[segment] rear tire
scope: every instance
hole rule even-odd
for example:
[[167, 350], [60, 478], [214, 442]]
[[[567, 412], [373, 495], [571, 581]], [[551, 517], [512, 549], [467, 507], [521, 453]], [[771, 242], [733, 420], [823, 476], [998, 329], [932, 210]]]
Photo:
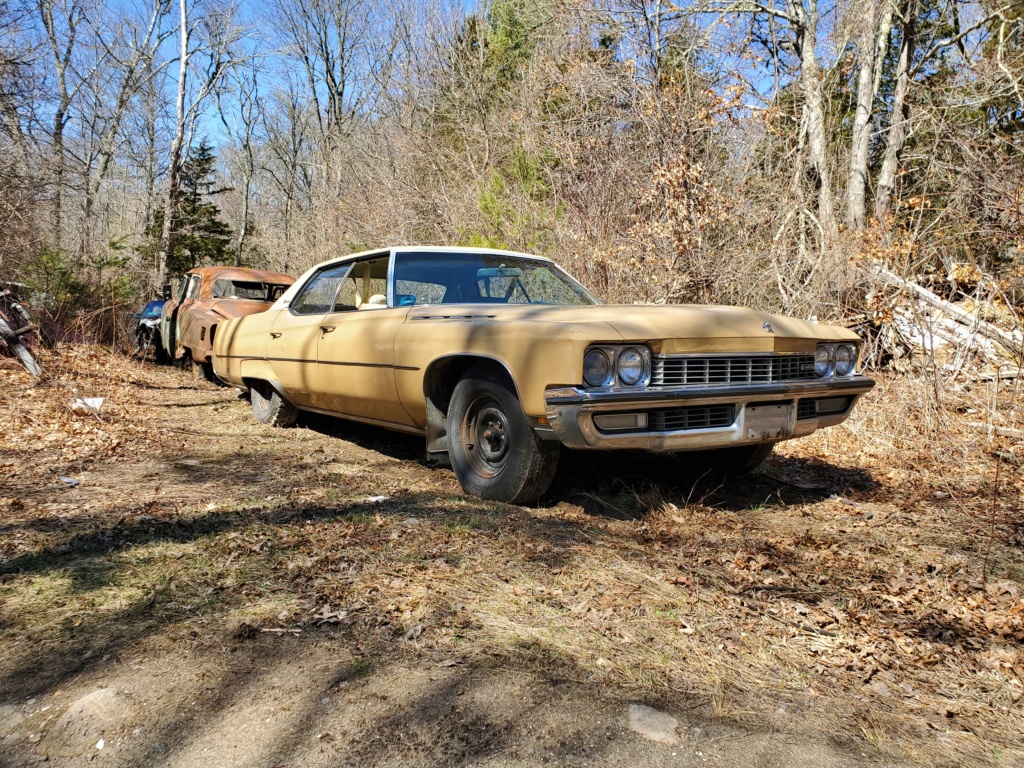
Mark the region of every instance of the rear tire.
[[283, 399], [266, 381], [255, 381], [250, 386], [250, 398], [253, 415], [259, 421], [272, 427], [289, 427], [295, 424], [299, 412], [294, 406]]
[[536, 500], [549, 488], [557, 469], [560, 443], [540, 440], [524, 414], [520, 402], [508, 377], [488, 366], [479, 365], [470, 369], [455, 387], [447, 416], [448, 454], [455, 474], [465, 493], [485, 499], [520, 504]]
[[191, 353], [187, 353], [190, 360], [191, 358], [191, 363], [193, 378], [198, 381], [216, 382], [216, 377], [213, 371], [212, 363], [208, 362], [199, 362], [192, 358]]

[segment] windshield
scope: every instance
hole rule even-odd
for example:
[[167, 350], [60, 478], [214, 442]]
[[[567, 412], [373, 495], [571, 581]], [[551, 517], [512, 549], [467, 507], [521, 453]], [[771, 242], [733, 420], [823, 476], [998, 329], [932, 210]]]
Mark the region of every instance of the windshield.
[[395, 257], [394, 280], [396, 306], [467, 303], [554, 305], [587, 305], [599, 303], [584, 287], [553, 263], [517, 255], [488, 253], [438, 252], [399, 252]]
[[272, 302], [281, 296], [288, 286], [261, 282], [220, 279], [215, 281], [213, 287], [213, 297]]
[[142, 313], [142, 318], [153, 318], [160, 317], [162, 308], [164, 303], [163, 301], [152, 301], [147, 304]]

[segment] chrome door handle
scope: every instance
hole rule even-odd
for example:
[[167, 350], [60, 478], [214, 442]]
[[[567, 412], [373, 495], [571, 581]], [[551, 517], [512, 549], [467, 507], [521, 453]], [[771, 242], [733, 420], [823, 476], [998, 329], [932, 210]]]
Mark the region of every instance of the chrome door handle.
[[270, 332], [270, 336], [275, 339], [281, 337], [282, 333], [280, 332]]
[[335, 331], [335, 326], [321, 325], [320, 328], [322, 335]]

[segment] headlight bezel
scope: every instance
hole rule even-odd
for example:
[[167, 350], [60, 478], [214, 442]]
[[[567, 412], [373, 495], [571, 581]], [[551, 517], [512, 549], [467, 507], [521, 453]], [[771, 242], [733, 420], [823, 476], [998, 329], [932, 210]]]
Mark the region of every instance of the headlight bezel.
[[[584, 386], [593, 389], [608, 389], [613, 388], [638, 389], [647, 387], [650, 381], [652, 369], [652, 356], [649, 348], [642, 344], [625, 344], [621, 345], [595, 345], [588, 347], [584, 355], [582, 376]], [[611, 372], [598, 382], [596, 377], [588, 375], [588, 359], [592, 356], [596, 361], [598, 354], [602, 355]], [[625, 366], [629, 366], [631, 372], [624, 374]], [[635, 370], [639, 364], [638, 376]]]
[[842, 377], [849, 376], [855, 368], [856, 362], [856, 350], [853, 345], [843, 344], [838, 344], [835, 349], [835, 375]]
[[[634, 387], [641, 386], [650, 374], [649, 356], [645, 356], [639, 347], [633, 346], [621, 348], [616, 356], [615, 371], [616, 378], [623, 386]], [[627, 364], [631, 369], [628, 377], [625, 372]], [[627, 357], [634, 362], [626, 362]]]
[[856, 373], [859, 351], [856, 344], [847, 342], [836, 342], [834, 343], [818, 343], [815, 352], [814, 375], [817, 379], [837, 378], [848, 378]]

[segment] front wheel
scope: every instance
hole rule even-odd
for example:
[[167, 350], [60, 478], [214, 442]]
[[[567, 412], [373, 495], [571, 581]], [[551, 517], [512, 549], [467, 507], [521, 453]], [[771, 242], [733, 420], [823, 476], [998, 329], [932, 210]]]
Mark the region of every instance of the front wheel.
[[560, 444], [539, 439], [523, 412], [518, 398], [508, 377], [486, 366], [477, 366], [469, 370], [455, 387], [447, 417], [447, 431], [449, 442], [449, 456], [454, 471], [465, 493], [486, 499], [518, 504], [533, 501], [543, 494], [551, 484], [557, 468]]
[[770, 456], [776, 444], [766, 443], [725, 448], [709, 452], [708, 457], [712, 469], [720, 474], [735, 475], [746, 474], [755, 470]]

